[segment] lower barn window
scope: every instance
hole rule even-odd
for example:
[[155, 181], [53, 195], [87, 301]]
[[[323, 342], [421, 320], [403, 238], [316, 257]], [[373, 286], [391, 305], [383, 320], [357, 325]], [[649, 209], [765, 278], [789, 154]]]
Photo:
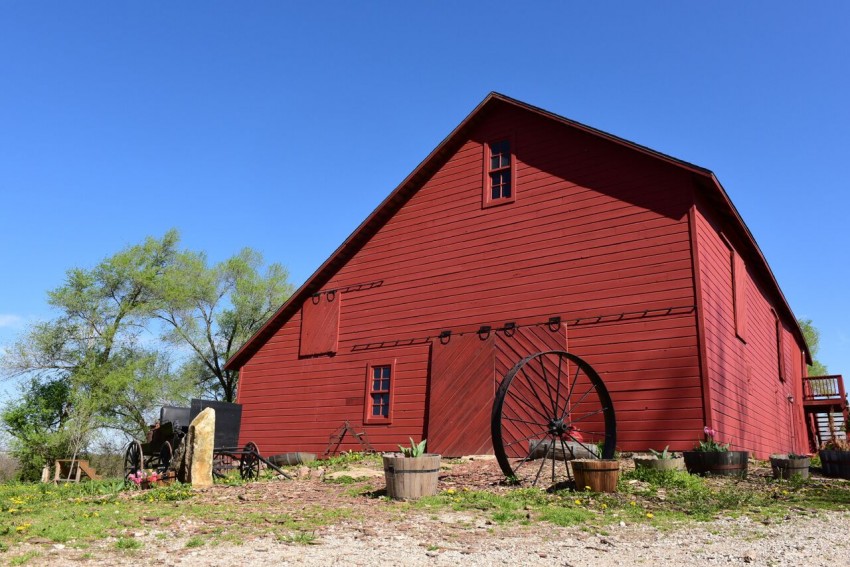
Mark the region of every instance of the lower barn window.
[[392, 416], [391, 405], [392, 400], [393, 364], [375, 364], [369, 365], [367, 373], [367, 398], [365, 423], [385, 423], [390, 421]]

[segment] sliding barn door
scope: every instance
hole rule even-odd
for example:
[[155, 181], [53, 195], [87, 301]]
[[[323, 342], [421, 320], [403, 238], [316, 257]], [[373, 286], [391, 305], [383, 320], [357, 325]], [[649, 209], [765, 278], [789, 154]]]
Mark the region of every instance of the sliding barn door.
[[450, 337], [446, 345], [436, 342], [432, 345], [431, 378], [429, 392], [428, 439], [427, 451], [441, 454], [448, 457], [476, 454], [491, 454], [490, 417], [496, 387], [494, 338], [492, 334], [483, 340], [475, 333]]
[[545, 326], [529, 326], [515, 329], [511, 332], [495, 331], [483, 339], [474, 333], [453, 336], [444, 344], [437, 342], [432, 345], [428, 414], [428, 450], [449, 457], [478, 454], [492, 454], [491, 427], [491, 413], [497, 387], [506, 373], [522, 358], [538, 352], [552, 350], [566, 350], [566, 329], [561, 325], [554, 331]]

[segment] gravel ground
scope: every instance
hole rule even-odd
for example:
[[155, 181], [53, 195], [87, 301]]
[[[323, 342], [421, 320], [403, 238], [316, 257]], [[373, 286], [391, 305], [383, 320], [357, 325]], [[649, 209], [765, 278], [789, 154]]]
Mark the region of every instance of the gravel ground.
[[87, 559], [76, 549], [24, 545], [19, 552], [38, 548], [43, 554], [34, 561], [41, 565], [62, 565], [75, 564], [209, 566], [258, 565], [270, 564], [315, 566], [338, 565], [362, 566], [387, 565], [547, 565], [596, 567], [630, 565], [717, 565], [744, 564], [764, 566], [796, 565], [815, 566], [847, 566], [850, 553], [847, 529], [850, 512], [821, 514], [817, 518], [799, 516], [794, 520], [767, 526], [744, 519], [726, 519], [665, 531], [646, 526], [610, 527], [604, 535], [586, 533], [576, 528], [561, 528], [542, 524], [520, 529], [500, 529], [488, 534], [489, 526], [461, 514], [446, 514], [436, 521], [423, 516], [414, 517], [399, 525], [371, 524], [331, 526], [323, 530], [313, 545], [294, 545], [260, 537], [241, 545], [221, 545], [191, 549], [185, 547], [186, 538], [157, 539], [154, 534], [142, 536], [145, 551], [116, 552], [108, 539], [87, 550]]
[[[710, 523], [691, 522], [675, 527], [658, 528], [648, 524], [612, 525], [595, 534], [586, 526], [558, 527], [542, 521], [527, 525], [493, 525], [485, 516], [467, 512], [442, 511], [437, 514], [403, 510], [391, 503], [350, 496], [351, 486], [322, 482], [317, 472], [304, 469], [299, 480], [259, 483], [239, 487], [217, 486], [201, 493], [190, 502], [241, 507], [246, 513], [271, 507], [277, 512], [296, 516], [309, 505], [351, 509], [356, 520], [345, 519], [318, 529], [310, 545], [281, 542], [259, 528], [238, 545], [207, 540], [206, 535], [214, 525], [191, 522], [163, 525], [152, 522], [150, 529], [121, 535], [138, 539], [142, 549], [125, 551], [115, 549], [116, 538], [103, 539], [82, 550], [47, 542], [26, 542], [3, 555], [6, 562], [24, 554], [38, 552], [28, 565], [159, 565], [170, 566], [297, 565], [314, 566], [341, 565], [359, 566], [392, 565], [544, 565], [603, 567], [629, 565], [778, 565], [835, 566], [850, 565], [850, 511], [813, 513], [799, 510], [779, 521], [764, 523], [746, 518], [720, 518]], [[441, 488], [471, 486], [499, 491], [494, 463], [476, 462], [453, 467], [453, 471], [441, 478]], [[200, 547], [186, 547], [190, 538], [206, 542]]]

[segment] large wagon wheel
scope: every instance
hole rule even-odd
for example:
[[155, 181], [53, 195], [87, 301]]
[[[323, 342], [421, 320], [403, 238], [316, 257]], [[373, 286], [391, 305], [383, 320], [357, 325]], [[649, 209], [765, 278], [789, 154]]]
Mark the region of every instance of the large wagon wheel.
[[129, 443], [125, 452], [124, 465], [124, 476], [125, 480], [128, 480], [130, 475], [136, 473], [143, 468], [143, 455], [141, 443], [134, 440]]
[[173, 457], [173, 449], [170, 441], [166, 441], [161, 447], [159, 456], [160, 458], [160, 469], [167, 470]]
[[261, 464], [259, 459], [260, 453], [257, 445], [253, 442], [248, 442], [242, 450], [240, 460], [239, 467], [240, 475], [243, 480], [255, 480], [259, 477]]
[[517, 482], [535, 485], [551, 480], [551, 486], [560, 486], [572, 479], [567, 461], [577, 458], [613, 458], [616, 441], [616, 427], [613, 407], [608, 392], [596, 371], [582, 359], [568, 352], [553, 350], [530, 355], [519, 362], [506, 374], [497, 392], [491, 416], [492, 441], [497, 459], [504, 474]]

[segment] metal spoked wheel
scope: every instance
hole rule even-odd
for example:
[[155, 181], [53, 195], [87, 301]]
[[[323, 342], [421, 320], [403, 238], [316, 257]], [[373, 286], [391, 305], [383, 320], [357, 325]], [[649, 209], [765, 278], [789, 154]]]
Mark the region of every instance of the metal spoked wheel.
[[241, 455], [239, 465], [240, 476], [244, 480], [255, 480], [259, 478], [261, 466], [259, 457], [260, 453], [257, 445], [253, 442], [248, 442], [243, 449]]
[[579, 458], [613, 458], [616, 442], [616, 426], [614, 412], [609, 394], [597, 372], [582, 359], [565, 351], [545, 351], [526, 357], [516, 364], [505, 376], [497, 392], [491, 418], [492, 439], [495, 453], [502, 471], [510, 479], [523, 484], [546, 485], [558, 488], [568, 485], [572, 478], [568, 461]]
[[130, 441], [125, 452], [124, 465], [124, 477], [126, 481], [132, 473], [133, 475], [143, 468], [143, 454], [141, 444], [137, 441]]

